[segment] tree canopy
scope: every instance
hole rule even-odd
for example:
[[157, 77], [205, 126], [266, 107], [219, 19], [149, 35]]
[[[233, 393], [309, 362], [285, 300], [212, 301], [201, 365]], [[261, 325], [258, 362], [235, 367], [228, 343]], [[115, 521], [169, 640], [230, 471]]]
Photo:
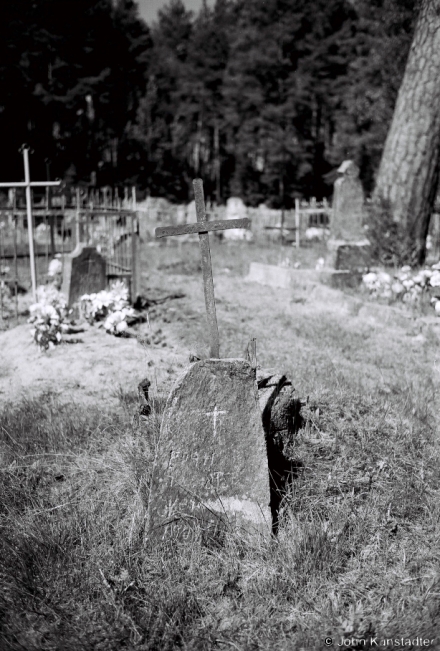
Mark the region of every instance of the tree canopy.
[[178, 201], [186, 200], [192, 195], [191, 180], [197, 175], [203, 177], [207, 196], [220, 201], [235, 193], [251, 204], [292, 205], [295, 197], [328, 196], [332, 192], [333, 170], [344, 158], [351, 157], [359, 164], [367, 193], [371, 191], [411, 42], [416, 16], [416, 0], [218, 0], [211, 9], [205, 4], [197, 15], [187, 11], [181, 0], [170, 0], [150, 29], [140, 18], [134, 0], [64, 0], [23, 0], [19, 3], [6, 3], [0, 25], [0, 79], [3, 91], [0, 101], [0, 130], [4, 152], [0, 164], [2, 181], [17, 178], [22, 166], [16, 151], [24, 141], [50, 163], [50, 174], [70, 181], [97, 184], [133, 182], [150, 193]]

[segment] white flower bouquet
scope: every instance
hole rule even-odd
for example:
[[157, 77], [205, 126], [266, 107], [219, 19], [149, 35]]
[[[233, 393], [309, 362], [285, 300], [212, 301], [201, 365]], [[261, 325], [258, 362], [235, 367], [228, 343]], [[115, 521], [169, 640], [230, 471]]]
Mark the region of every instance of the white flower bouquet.
[[408, 304], [415, 305], [421, 303], [423, 296], [431, 294], [430, 302], [432, 303], [437, 314], [440, 314], [440, 262], [435, 264], [430, 268], [413, 272], [409, 266], [405, 266], [392, 276], [385, 272], [372, 272], [368, 273], [363, 276], [363, 283], [373, 297], [391, 300], [401, 300]]
[[91, 324], [98, 321], [104, 321], [104, 327], [106, 331], [113, 335], [120, 336], [124, 334], [128, 327], [127, 319], [135, 315], [134, 309], [130, 307], [128, 299], [128, 289], [123, 282], [117, 281], [112, 286], [110, 290], [106, 290], [88, 295], [83, 295], [80, 299], [80, 307], [83, 315]]
[[32, 337], [42, 351], [53, 347], [61, 342], [63, 333], [69, 328], [67, 321], [68, 311], [64, 297], [54, 286], [48, 285], [46, 286], [41, 286], [37, 288], [37, 303], [30, 305], [30, 316], [28, 320], [32, 327], [30, 333]]

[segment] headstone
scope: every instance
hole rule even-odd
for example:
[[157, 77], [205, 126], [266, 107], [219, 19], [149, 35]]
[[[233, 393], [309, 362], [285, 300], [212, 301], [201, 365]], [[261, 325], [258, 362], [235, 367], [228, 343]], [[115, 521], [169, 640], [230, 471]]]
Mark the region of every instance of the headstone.
[[162, 537], [182, 533], [196, 521], [206, 530], [221, 528], [229, 522], [239, 526], [251, 535], [269, 535], [272, 528], [268, 464], [265, 437], [262, 422], [255, 371], [247, 361], [236, 359], [209, 359], [195, 362], [176, 383], [167, 401], [162, 423], [155, 467], [153, 472], [150, 497], [149, 526], [151, 535]]
[[[183, 207], [178, 214], [179, 214], [179, 219], [176, 223], [180, 225], [189, 222], [193, 222], [197, 221], [195, 201], [193, 199], [188, 205]], [[184, 242], [198, 242], [198, 235], [190, 233], [179, 237], [178, 243], [181, 244]]]
[[181, 205], [179, 205], [176, 210], [176, 224], [183, 224], [187, 222], [187, 211], [185, 206]]
[[251, 262], [249, 272], [244, 281], [255, 282], [265, 285], [286, 289], [290, 288], [292, 281], [292, 276], [291, 269], [282, 267], [275, 265], [268, 265], [263, 263]]
[[46, 244], [48, 241], [48, 228], [47, 224], [43, 223], [40, 223], [34, 230], [34, 239], [37, 244]]
[[106, 273], [106, 263], [104, 258], [100, 255], [95, 247], [90, 247], [83, 244], [78, 244], [74, 251], [64, 258], [62, 291], [65, 295], [68, 306], [70, 307], [84, 294], [95, 293], [105, 289], [107, 284]]
[[363, 217], [364, 194], [361, 182], [359, 178], [359, 169], [353, 161], [347, 160], [338, 168], [339, 178], [334, 182], [333, 209], [330, 225], [330, 237], [327, 243], [328, 253], [327, 266], [337, 271], [361, 274], [368, 269], [370, 260], [370, 251], [369, 242], [366, 238], [362, 223]]
[[[247, 209], [241, 198], [235, 197], [230, 197], [227, 201], [226, 206], [225, 219], [229, 220], [232, 219], [238, 219], [247, 217]], [[223, 236], [226, 240], [252, 240], [252, 232], [248, 229], [232, 229], [225, 232]]]
[[186, 212], [186, 221], [191, 222], [193, 222], [197, 220], [196, 209], [195, 201], [193, 200], [187, 205]]
[[149, 196], [144, 202], [137, 202], [136, 211], [139, 217], [139, 233], [142, 243], [154, 238], [154, 232], [156, 227], [171, 224], [171, 218], [172, 206], [166, 199]]

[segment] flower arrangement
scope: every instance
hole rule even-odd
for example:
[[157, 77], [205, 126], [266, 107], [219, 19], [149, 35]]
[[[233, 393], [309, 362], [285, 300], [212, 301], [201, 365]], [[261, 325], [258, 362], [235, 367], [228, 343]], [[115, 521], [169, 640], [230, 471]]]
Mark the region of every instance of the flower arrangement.
[[69, 326], [67, 322], [68, 311], [64, 297], [54, 286], [50, 285], [37, 287], [37, 303], [30, 305], [30, 316], [27, 322], [32, 325], [31, 332], [32, 337], [42, 351], [53, 347], [61, 342], [63, 333], [67, 331]]
[[406, 303], [413, 305], [417, 305], [421, 303], [423, 296], [431, 295], [430, 301], [434, 308], [437, 314], [440, 314], [440, 261], [430, 268], [420, 270], [416, 272], [412, 271], [411, 266], [405, 266], [392, 276], [388, 273], [380, 271], [367, 273], [363, 277], [363, 283], [373, 297], [378, 298], [386, 299], [390, 301], [395, 300], [401, 300]]
[[112, 286], [110, 290], [104, 290], [97, 293], [83, 295], [80, 299], [80, 308], [83, 315], [89, 323], [93, 323], [97, 321], [104, 321], [103, 325], [106, 331], [114, 335], [119, 336], [126, 332], [128, 326], [127, 319], [135, 315], [134, 309], [130, 307], [128, 299], [128, 289], [122, 281], [117, 281]]

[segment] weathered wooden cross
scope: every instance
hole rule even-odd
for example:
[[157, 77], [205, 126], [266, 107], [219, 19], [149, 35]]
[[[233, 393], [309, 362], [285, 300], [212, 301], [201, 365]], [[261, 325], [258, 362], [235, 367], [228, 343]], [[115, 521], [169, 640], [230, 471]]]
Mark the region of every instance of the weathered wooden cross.
[[25, 144], [22, 148], [24, 164], [25, 180], [24, 182], [18, 182], [0, 183], [0, 187], [7, 187], [11, 188], [24, 187], [26, 190], [26, 201], [28, 228], [29, 248], [31, 275], [33, 299], [36, 301], [36, 270], [34, 250], [33, 231], [32, 203], [31, 192], [31, 187], [44, 187], [59, 186], [62, 181], [46, 182], [30, 182], [29, 160], [28, 156], [29, 148]]
[[223, 230], [241, 228], [248, 228], [251, 221], [247, 218], [240, 219], [207, 221], [205, 209], [203, 183], [201, 179], [195, 179], [193, 182], [195, 199], [197, 222], [181, 225], [155, 228], [156, 238], [160, 238], [175, 235], [198, 233], [200, 241], [205, 300], [210, 338], [210, 357], [219, 359], [219, 337], [216, 314], [214, 289], [209, 241], [209, 232]]

